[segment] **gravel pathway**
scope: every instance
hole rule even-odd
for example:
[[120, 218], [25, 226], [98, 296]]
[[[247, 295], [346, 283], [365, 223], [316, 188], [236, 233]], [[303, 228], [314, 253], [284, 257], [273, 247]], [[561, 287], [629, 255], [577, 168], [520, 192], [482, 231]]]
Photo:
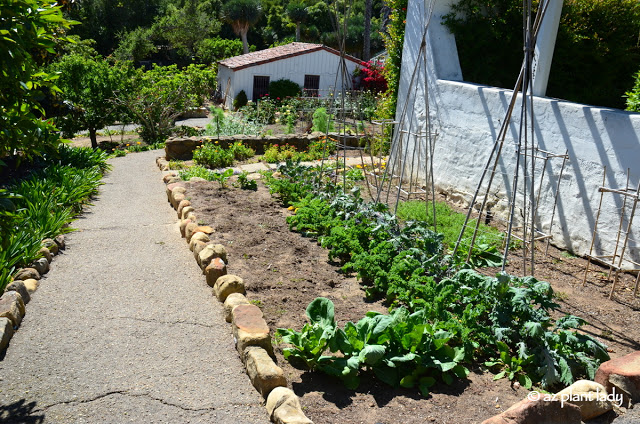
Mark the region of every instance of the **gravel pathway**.
[[260, 397], [250, 384], [235, 350], [229, 326], [224, 321], [221, 305], [214, 298], [184, 241], [180, 237], [175, 214], [166, 201], [164, 186], [154, 161], [161, 151], [149, 151], [112, 159], [113, 170], [106, 176], [98, 198], [74, 224], [78, 231], [67, 235], [67, 249], [53, 260], [52, 268], [27, 306], [27, 314], [0, 364], [0, 422], [5, 423], [248, 423], [269, 423]]

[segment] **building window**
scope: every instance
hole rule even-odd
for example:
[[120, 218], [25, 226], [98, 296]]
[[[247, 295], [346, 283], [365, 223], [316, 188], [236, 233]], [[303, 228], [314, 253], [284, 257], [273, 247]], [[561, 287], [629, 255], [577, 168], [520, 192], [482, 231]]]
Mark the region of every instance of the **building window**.
[[256, 101], [268, 93], [268, 89], [270, 80], [270, 76], [254, 76], [253, 85], [253, 92], [252, 99], [254, 102]]
[[304, 82], [304, 96], [319, 97], [319, 85], [320, 75], [305, 75]]

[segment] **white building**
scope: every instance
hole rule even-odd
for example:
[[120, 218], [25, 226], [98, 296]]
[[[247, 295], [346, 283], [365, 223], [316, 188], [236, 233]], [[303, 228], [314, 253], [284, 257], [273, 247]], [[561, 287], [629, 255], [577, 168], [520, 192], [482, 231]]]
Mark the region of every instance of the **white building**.
[[300, 85], [304, 90], [322, 96], [334, 88], [342, 89], [351, 88], [351, 76], [357, 67], [362, 66], [363, 62], [353, 57], [346, 55], [344, 60], [347, 73], [341, 72], [340, 61], [340, 52], [320, 44], [294, 42], [289, 44], [234, 57], [218, 62], [218, 84], [225, 107], [231, 108], [235, 97], [243, 89], [249, 100], [255, 101], [267, 93], [269, 83], [281, 79], [288, 79]]
[[[409, 0], [398, 97], [397, 119], [402, 127], [413, 133], [424, 131], [428, 112], [435, 146], [433, 157], [435, 189], [451, 198], [461, 198], [470, 201], [495, 143], [512, 96], [512, 90], [465, 82], [460, 67], [455, 38], [442, 23], [455, 0], [433, 0], [433, 14], [430, 19], [423, 0]], [[535, 144], [550, 153], [569, 154], [569, 161], [564, 171], [556, 202], [556, 184], [560, 175], [559, 162], [545, 169], [542, 193], [537, 203], [540, 227], [546, 232], [552, 227], [553, 243], [581, 255], [588, 254], [599, 206], [600, 192], [606, 165], [606, 187], [622, 189], [627, 185], [627, 170], [630, 170], [630, 187], [637, 188], [640, 177], [640, 113], [574, 103], [537, 94], [534, 100]], [[505, 148], [501, 156], [491, 196], [495, 198], [495, 214], [506, 211], [506, 202], [511, 197], [512, 179], [517, 156], [515, 146], [520, 125], [520, 96], [508, 129]], [[611, 195], [603, 202], [598, 232], [605, 235], [594, 248], [598, 254], [611, 254], [619, 227], [623, 198]], [[635, 244], [627, 246], [626, 254], [640, 261], [640, 227], [637, 216], [631, 234]], [[417, 169], [417, 176], [424, 175], [425, 159], [417, 157], [402, 161], [407, 175]], [[417, 138], [408, 137], [404, 139], [406, 151], [413, 151]], [[426, 60], [419, 53], [427, 22], [425, 46]], [[425, 153], [426, 137], [418, 141]], [[553, 215], [554, 203], [558, 209]], [[427, 97], [429, 101], [429, 109], [425, 103]]]

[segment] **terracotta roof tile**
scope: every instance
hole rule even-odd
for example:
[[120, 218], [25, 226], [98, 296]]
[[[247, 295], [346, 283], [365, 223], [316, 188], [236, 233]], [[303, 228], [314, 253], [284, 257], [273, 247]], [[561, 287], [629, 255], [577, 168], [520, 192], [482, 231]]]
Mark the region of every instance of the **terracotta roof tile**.
[[[339, 51], [320, 44], [296, 42], [292, 43], [229, 58], [217, 63], [235, 71], [249, 67], [271, 62], [287, 58], [322, 50], [338, 55], [340, 55]], [[346, 54], [346, 59], [361, 64], [362, 61]]]

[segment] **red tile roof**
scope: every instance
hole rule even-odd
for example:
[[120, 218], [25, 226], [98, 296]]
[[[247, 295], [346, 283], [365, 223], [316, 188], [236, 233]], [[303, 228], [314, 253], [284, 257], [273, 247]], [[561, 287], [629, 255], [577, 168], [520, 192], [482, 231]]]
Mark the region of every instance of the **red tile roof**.
[[[246, 68], [292, 57], [322, 50], [335, 54], [339, 56], [340, 52], [332, 48], [319, 44], [296, 42], [292, 43], [229, 58], [217, 63], [235, 71]], [[345, 54], [346, 59], [360, 64], [364, 64], [361, 60]]]

